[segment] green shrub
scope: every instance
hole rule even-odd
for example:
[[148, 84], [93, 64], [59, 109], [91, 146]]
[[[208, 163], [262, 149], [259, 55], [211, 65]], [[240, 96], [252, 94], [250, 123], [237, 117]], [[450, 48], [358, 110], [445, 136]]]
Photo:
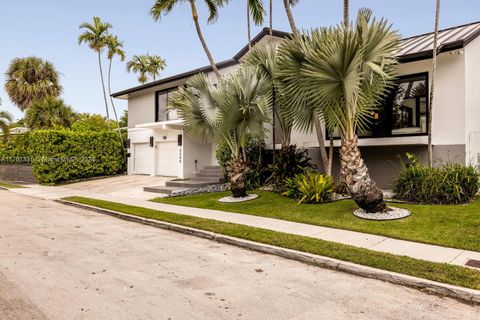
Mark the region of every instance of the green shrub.
[[307, 173], [298, 174], [292, 178], [287, 178], [284, 185], [285, 190], [282, 194], [286, 196], [291, 197], [297, 200], [299, 204], [303, 202], [310, 203], [321, 203], [331, 201], [334, 189], [335, 188], [333, 178], [330, 176], [323, 174], [316, 173], [312, 171], [305, 172]]
[[286, 180], [293, 177], [298, 174], [303, 173], [316, 167], [311, 163], [311, 159], [307, 155], [307, 150], [299, 149], [294, 145], [290, 146], [285, 146], [276, 154], [275, 163], [269, 166], [271, 173], [270, 177], [268, 179], [268, 183], [272, 184], [276, 192], [283, 192], [284, 190]]
[[43, 184], [56, 184], [61, 182], [98, 176], [114, 175], [120, 173], [124, 167], [124, 160], [122, 156], [122, 147], [117, 132], [98, 131], [75, 132], [70, 130], [38, 130], [30, 133], [29, 144], [29, 153], [35, 156], [32, 159], [33, 170], [36, 180]]
[[6, 142], [0, 142], [0, 164], [22, 164], [31, 162], [29, 150], [28, 146], [29, 140], [29, 133], [24, 133], [22, 134], [10, 135]]
[[421, 165], [415, 157], [409, 155], [410, 163], [405, 166], [394, 182], [394, 193], [396, 198], [402, 200], [415, 203], [432, 204], [453, 204], [466, 203], [472, 200], [477, 193], [480, 186], [478, 171], [473, 166], [464, 166], [456, 164], [449, 164], [438, 167], [429, 167]]

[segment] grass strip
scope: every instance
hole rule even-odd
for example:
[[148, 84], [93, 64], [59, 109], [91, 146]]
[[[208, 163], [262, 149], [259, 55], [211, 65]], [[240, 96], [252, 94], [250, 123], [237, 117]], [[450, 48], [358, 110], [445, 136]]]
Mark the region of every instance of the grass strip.
[[394, 221], [368, 221], [357, 218], [352, 213], [357, 206], [353, 201], [347, 200], [321, 204], [298, 204], [293, 200], [276, 193], [255, 190], [254, 193], [261, 196], [255, 200], [239, 203], [220, 203], [217, 199], [230, 194], [229, 192], [213, 193], [167, 198], [159, 198], [152, 201], [161, 203], [246, 214], [308, 224], [348, 230], [379, 235], [399, 239], [480, 252], [480, 200], [464, 205], [415, 205], [391, 203], [392, 206], [404, 208], [411, 211], [412, 215], [408, 218]]
[[333, 242], [280, 232], [242, 225], [214, 220], [178, 214], [112, 202], [82, 197], [68, 197], [63, 200], [84, 204], [150, 219], [158, 220], [243, 239], [333, 258], [375, 268], [386, 270], [426, 279], [458, 286], [480, 290], [480, 272], [469, 268], [447, 264], [436, 263], [412, 258], [374, 251]]
[[21, 188], [25, 188], [25, 187], [20, 185], [3, 182], [0, 182], [0, 187], [10, 189]]

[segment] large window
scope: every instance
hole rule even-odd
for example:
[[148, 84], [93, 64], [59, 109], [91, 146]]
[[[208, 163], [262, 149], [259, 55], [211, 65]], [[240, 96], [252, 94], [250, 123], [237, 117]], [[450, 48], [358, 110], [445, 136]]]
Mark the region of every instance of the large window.
[[156, 105], [155, 108], [156, 122], [171, 120], [175, 120], [178, 119], [177, 114], [175, 110], [169, 110], [167, 109], [168, 101], [169, 98], [174, 91], [176, 91], [176, 87], [175, 89], [172, 89], [160, 91], [156, 92], [156, 97], [155, 101]]
[[[370, 123], [366, 129], [358, 132], [359, 137], [386, 137], [412, 135], [422, 135], [427, 134], [428, 123], [428, 73], [419, 74], [399, 77], [395, 85], [386, 99], [372, 115]], [[334, 136], [339, 137], [338, 132], [334, 132]]]

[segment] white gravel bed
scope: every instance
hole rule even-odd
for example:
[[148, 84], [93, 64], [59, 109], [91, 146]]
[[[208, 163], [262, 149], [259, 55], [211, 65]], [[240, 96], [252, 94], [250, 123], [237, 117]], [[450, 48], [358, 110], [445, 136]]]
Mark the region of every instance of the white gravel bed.
[[237, 198], [236, 198], [232, 196], [224, 197], [218, 200], [219, 202], [226, 203], [235, 203], [249, 201], [255, 199], [259, 197], [257, 194], [250, 194], [245, 197]]
[[362, 219], [371, 220], [381, 221], [390, 220], [396, 220], [405, 218], [411, 215], [411, 212], [403, 208], [389, 207], [389, 211], [386, 212], [368, 213], [363, 209], [358, 209], [353, 212], [354, 215]]

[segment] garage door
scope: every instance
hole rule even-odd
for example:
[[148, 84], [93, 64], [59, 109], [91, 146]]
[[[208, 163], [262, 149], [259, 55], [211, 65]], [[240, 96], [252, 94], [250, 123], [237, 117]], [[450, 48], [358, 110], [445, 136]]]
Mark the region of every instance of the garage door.
[[166, 141], [164, 142], [160, 142], [156, 144], [156, 150], [157, 154], [156, 161], [156, 174], [162, 176], [178, 176], [179, 157], [178, 150], [179, 148], [176, 141]]
[[149, 162], [149, 155], [150, 151], [149, 149], [150, 147], [148, 143], [137, 143], [139, 144], [134, 144], [134, 173], [137, 174], [150, 174]]

